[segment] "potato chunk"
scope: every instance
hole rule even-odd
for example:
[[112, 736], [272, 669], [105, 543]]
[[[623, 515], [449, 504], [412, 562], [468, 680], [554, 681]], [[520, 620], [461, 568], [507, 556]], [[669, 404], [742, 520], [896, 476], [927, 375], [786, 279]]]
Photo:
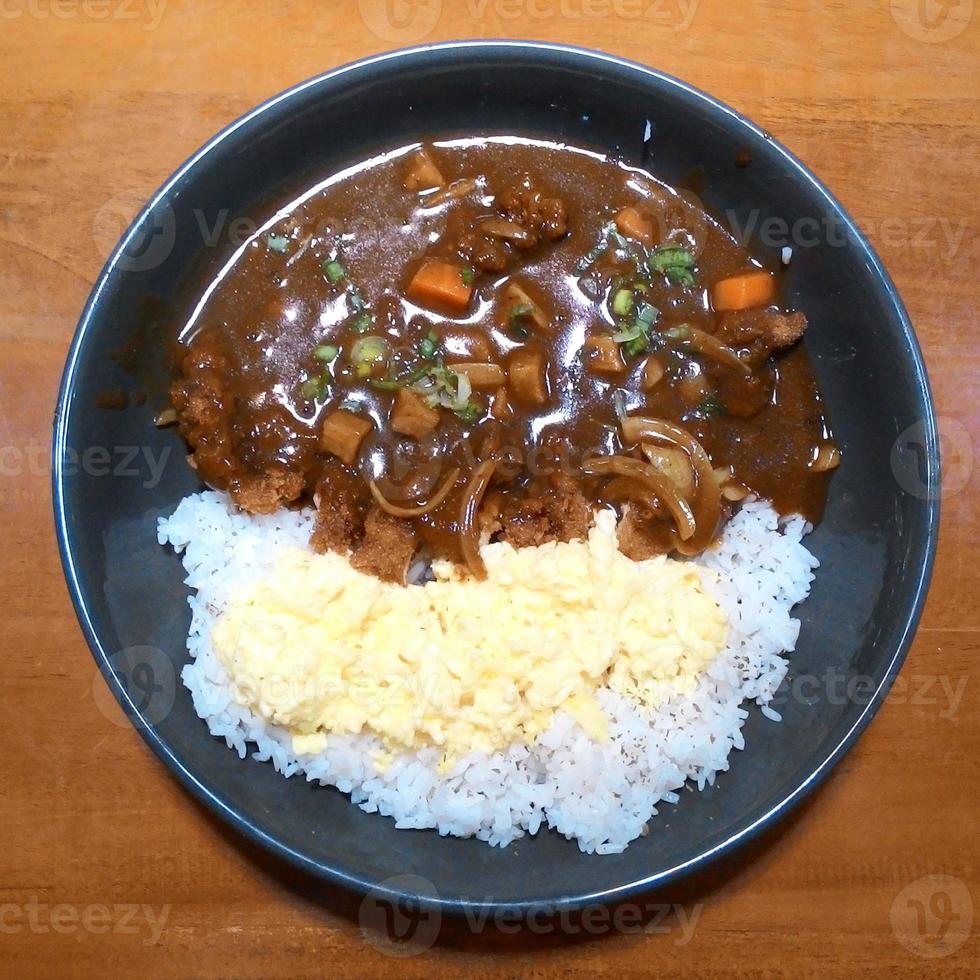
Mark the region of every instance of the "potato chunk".
[[408, 191], [423, 191], [443, 187], [445, 183], [445, 179], [438, 168], [429, 151], [424, 147], [419, 149], [408, 158], [404, 172], [403, 185]]
[[390, 419], [391, 428], [396, 432], [418, 439], [435, 430], [439, 423], [439, 412], [428, 405], [422, 396], [408, 389], [397, 390]]
[[480, 362], [462, 362], [449, 365], [453, 372], [466, 374], [472, 388], [496, 388], [505, 382], [505, 373], [500, 364]]
[[622, 358], [618, 343], [609, 335], [596, 334], [587, 338], [585, 345], [588, 352], [588, 365], [594, 372], [602, 374], [620, 374], [625, 368], [625, 364]]
[[332, 453], [348, 465], [352, 465], [356, 462], [362, 442], [373, 427], [373, 423], [370, 419], [343, 409], [337, 409], [328, 414], [323, 421], [320, 438], [320, 446], [322, 450]]
[[509, 361], [509, 386], [516, 400], [531, 405], [540, 405], [547, 401], [548, 395], [543, 353], [521, 347], [512, 354]]
[[653, 356], [649, 356], [643, 366], [641, 385], [644, 391], [650, 391], [661, 381], [665, 373], [664, 368], [658, 359]]

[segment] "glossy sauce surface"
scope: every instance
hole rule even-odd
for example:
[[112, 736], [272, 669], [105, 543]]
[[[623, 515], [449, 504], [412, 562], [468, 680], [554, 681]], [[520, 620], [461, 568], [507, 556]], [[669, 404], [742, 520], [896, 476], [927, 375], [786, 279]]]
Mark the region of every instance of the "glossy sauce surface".
[[[433, 195], [405, 189], [405, 172], [419, 144], [397, 149], [336, 175], [281, 208], [225, 267], [187, 318], [174, 401], [199, 474], [209, 485], [234, 491], [256, 474], [287, 473], [294, 477], [280, 504], [311, 496], [348, 502], [362, 519], [371, 502], [368, 481], [374, 478], [388, 499], [410, 504], [429, 498], [455, 466], [463, 475], [439, 506], [412, 521], [419, 542], [434, 554], [460, 559], [457, 537], [467, 476], [492, 452], [500, 458], [488, 497], [520, 499], [539, 492], [557, 465], [592, 503], [605, 503], [603, 481], [580, 471], [583, 457], [621, 453], [620, 412], [639, 413], [677, 423], [701, 442], [715, 467], [731, 467], [736, 482], [773, 501], [778, 511], [820, 519], [829, 474], [812, 468], [817, 449], [830, 441], [821, 397], [806, 353], [800, 344], [758, 359], [747, 376], [696, 352], [669, 334], [692, 327], [714, 336], [721, 322], [709, 299], [710, 284], [753, 268], [753, 259], [689, 197], [622, 163], [582, 149], [512, 137], [475, 137], [434, 143], [428, 151], [448, 183], [471, 180], [475, 186], [460, 197], [432, 203]], [[438, 429], [421, 439], [406, 438], [389, 427], [397, 379], [416, 369], [427, 338], [437, 344], [439, 363], [486, 362], [508, 366], [515, 351], [538, 352], [545, 366], [547, 398], [539, 405], [509, 397], [506, 412], [493, 411], [493, 391], [473, 389], [467, 418], [440, 406]], [[642, 301], [659, 311], [649, 347], [613, 375], [592, 369], [587, 338], [618, 330], [610, 305], [618, 289], [642, 272], [632, 243], [610, 236], [611, 221], [627, 205], [636, 205], [653, 221], [656, 243], [682, 246], [696, 257], [693, 286], [646, 274]], [[495, 201], [526, 174], [539, 193], [563, 202], [568, 232], [527, 249], [508, 248], [506, 269], [484, 268], [459, 246], [476, 227], [496, 215]], [[463, 313], [408, 299], [409, 284], [421, 265], [433, 258], [462, 263], [472, 277], [472, 297]], [[372, 422], [353, 463], [343, 463], [320, 442], [324, 421], [339, 408]], [[544, 330], [515, 321], [503, 291], [517, 280], [549, 321]], [[388, 342], [389, 358], [360, 377], [350, 356], [365, 334]], [[653, 355], [665, 369], [660, 383], [644, 389], [644, 364]], [[327, 365], [314, 352], [326, 345], [338, 352]], [[327, 274], [330, 261], [339, 262], [342, 277]]]

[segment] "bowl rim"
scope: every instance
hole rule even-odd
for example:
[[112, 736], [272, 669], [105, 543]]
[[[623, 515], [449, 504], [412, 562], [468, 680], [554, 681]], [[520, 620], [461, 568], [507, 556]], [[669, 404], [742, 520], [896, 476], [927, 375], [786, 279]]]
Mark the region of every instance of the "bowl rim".
[[[53, 423], [52, 462], [52, 494], [56, 535], [65, 578], [79, 624], [99, 669], [115, 697], [143, 739], [190, 793], [243, 836], [295, 867], [339, 887], [391, 901], [411, 899], [422, 909], [457, 915], [505, 909], [525, 913], [535, 910], [568, 911], [588, 905], [620, 902], [686, 876], [729, 851], [747, 843], [795, 807], [818, 786], [859, 737], [879, 709], [905, 659], [920, 620], [933, 569], [938, 539], [940, 507], [939, 441], [935, 405], [921, 350], [899, 292], [871, 244], [840, 202], [807, 166], [778, 140], [735, 109], [681, 79], [637, 62], [588, 48], [549, 42], [511, 39], [471, 39], [425, 44], [388, 51], [349, 62], [300, 82], [267, 99], [219, 131], [181, 164], [142, 207], [105, 263], [86, 302], [69, 349], [59, 389]], [[862, 253], [900, 324], [924, 407], [923, 432], [926, 459], [924, 479], [927, 523], [923, 552], [916, 563], [912, 601], [901, 617], [901, 635], [882, 677], [856, 720], [810, 774], [757, 818], [718, 843], [669, 868], [601, 890], [561, 894], [547, 900], [498, 901], [422, 895], [322, 863], [290, 847], [248, 819], [193, 774], [138, 709], [115, 672], [93, 622], [77, 571], [66, 507], [64, 462], [68, 433], [69, 406], [77, 379], [80, 357], [106, 288], [125, 250], [149, 216], [183, 178], [241, 128], [312, 88], [328, 88], [349, 75], [384, 65], [467, 51], [483, 54], [524, 52], [617, 71], [699, 102], [766, 141], [844, 223], [850, 244]]]

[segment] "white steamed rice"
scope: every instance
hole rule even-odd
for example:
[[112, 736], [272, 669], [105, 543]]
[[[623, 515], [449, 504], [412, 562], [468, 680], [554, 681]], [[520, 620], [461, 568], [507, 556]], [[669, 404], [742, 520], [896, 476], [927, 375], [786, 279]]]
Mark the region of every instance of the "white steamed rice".
[[748, 714], [742, 702], [755, 701], [774, 722], [780, 717], [768, 704], [788, 669], [783, 653], [794, 649], [800, 627], [790, 610], [807, 596], [817, 561], [800, 542], [809, 528], [800, 517], [783, 523], [766, 502], [748, 502], [729, 524], [717, 546], [698, 561], [720, 573], [722, 584], [710, 587], [731, 618], [729, 645], [701, 678], [696, 690], [649, 712], [605, 688], [598, 695], [612, 737], [604, 744], [596, 744], [562, 711], [534, 746], [515, 745], [494, 755], [471, 753], [446, 774], [437, 773], [438, 749], [399, 756], [383, 773], [370, 761], [382, 744], [374, 735], [331, 736], [324, 752], [296, 756], [288, 733], [234, 702], [227, 674], [209, 643], [212, 625], [240, 585], [271, 572], [277, 552], [284, 546], [306, 547], [314, 520], [310, 511], [283, 511], [266, 517], [240, 514], [224, 494], [208, 491], [185, 498], [171, 517], [159, 521], [159, 541], [182, 553], [193, 616], [187, 645], [192, 658], [181, 674], [198, 713], [213, 734], [244, 757], [270, 762], [286, 777], [301, 773], [309, 780], [337, 787], [364, 810], [393, 818], [399, 828], [436, 828], [442, 835], [473, 836], [500, 847], [547, 826], [572, 839], [586, 852], [617, 853], [644, 832], [660, 801], [678, 802], [678, 792], [687, 782], [701, 790], [714, 783], [716, 773], [727, 770], [730, 751], [745, 747], [741, 729]]

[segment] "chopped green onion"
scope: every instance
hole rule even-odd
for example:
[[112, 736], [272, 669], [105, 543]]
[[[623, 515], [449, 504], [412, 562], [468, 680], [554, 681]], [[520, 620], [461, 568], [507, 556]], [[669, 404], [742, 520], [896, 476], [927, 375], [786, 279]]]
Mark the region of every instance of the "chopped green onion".
[[483, 413], [482, 407], [476, 402], [470, 400], [453, 409], [455, 413], [463, 422], [472, 423], [477, 422]]
[[342, 401], [339, 407], [344, 410], [350, 412], [355, 412], [359, 411], [361, 406], [359, 400], [352, 398], [347, 398]]
[[419, 344], [418, 349], [419, 355], [426, 360], [431, 360], [436, 354], [438, 350], [439, 342], [438, 334], [434, 331], [430, 331]]
[[645, 303], [640, 305], [637, 312], [637, 320], [645, 324], [649, 327], [654, 323], [659, 315], [659, 310], [650, 304]]
[[616, 291], [612, 300], [612, 307], [613, 313], [619, 316], [624, 316], [628, 315], [632, 308], [633, 302], [633, 292], [629, 289], [621, 288]]
[[690, 287], [696, 284], [696, 280], [694, 274], [688, 269], [676, 266], [669, 266], [664, 271], [668, 279], [676, 284], [686, 287]]
[[332, 259], [323, 261], [322, 268], [324, 273], [329, 281], [333, 284], [337, 284], [345, 277], [346, 273], [343, 265], [337, 259]]
[[371, 365], [386, 361], [390, 353], [390, 346], [387, 340], [379, 336], [367, 336], [359, 339], [354, 345], [351, 351], [350, 359], [357, 367], [360, 375], [362, 365], [367, 368], [367, 375], [371, 370]]
[[278, 253], [283, 254], [288, 250], [289, 240], [286, 236], [269, 234], [266, 239], [266, 243], [269, 250]]
[[349, 292], [350, 304], [355, 311], [363, 310], [365, 308], [366, 304], [362, 294], [356, 285], [351, 285]]
[[685, 323], [671, 328], [664, 332], [665, 337], [675, 340], [688, 340], [691, 336], [690, 326]]
[[331, 380], [330, 374], [325, 374], [307, 379], [300, 387], [300, 393], [303, 398], [311, 400], [323, 400], [329, 392]]
[[635, 338], [626, 342], [622, 346], [623, 353], [628, 358], [633, 357], [646, 351], [649, 345], [649, 334], [640, 334]]
[[462, 268], [460, 275], [462, 281], [465, 285], [469, 286], [473, 285], [475, 278], [475, 271], [470, 265]]
[[526, 303], [520, 303], [513, 306], [509, 312], [509, 330], [512, 335], [519, 339], [523, 339], [529, 336], [529, 332], [527, 328], [521, 321], [524, 317], [531, 316], [534, 312], [534, 307]]
[[692, 253], [686, 248], [679, 246], [662, 246], [649, 253], [647, 263], [652, 272], [661, 272], [672, 282], [688, 287], [694, 285], [696, 280], [692, 271], [695, 264], [695, 259]]
[[697, 410], [701, 414], [707, 416], [723, 415], [727, 413], [725, 406], [720, 402], [714, 394], [708, 394], [699, 404]]
[[351, 325], [353, 330], [358, 333], [363, 333], [373, 325], [373, 317], [369, 312], [363, 311], [354, 318]]
[[678, 246], [663, 246], [654, 250], [649, 257], [648, 262], [651, 269], [655, 271], [662, 271], [671, 266], [677, 266], [685, 268], [693, 268], [695, 263], [694, 257], [688, 249]]
[[319, 360], [326, 362], [332, 362], [338, 355], [339, 351], [337, 347], [333, 345], [319, 345], [314, 351], [314, 357]]

